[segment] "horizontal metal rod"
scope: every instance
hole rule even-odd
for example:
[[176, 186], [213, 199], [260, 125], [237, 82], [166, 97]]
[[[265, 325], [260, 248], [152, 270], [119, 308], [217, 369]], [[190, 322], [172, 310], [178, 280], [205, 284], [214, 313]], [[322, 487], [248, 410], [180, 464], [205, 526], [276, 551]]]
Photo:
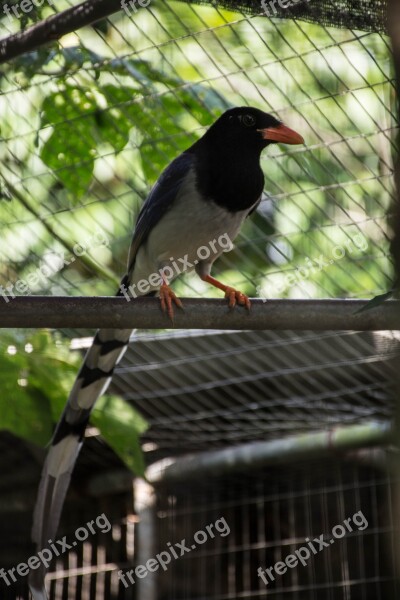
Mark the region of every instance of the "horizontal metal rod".
[[147, 469], [146, 478], [152, 484], [172, 482], [194, 480], [204, 477], [218, 476], [246, 471], [269, 465], [274, 465], [330, 456], [338, 453], [365, 447], [382, 445], [390, 442], [392, 434], [391, 424], [387, 422], [369, 422], [362, 425], [340, 427], [328, 430], [297, 435], [270, 441], [263, 441], [248, 443], [242, 445], [214, 451], [203, 452], [187, 457], [175, 459], [166, 459], [153, 464]]
[[155, 298], [138, 298], [128, 302], [122, 297], [83, 297], [21, 296], [13, 298], [0, 295], [0, 328], [99, 328], [133, 328], [156, 329], [180, 328], [186, 329], [271, 330], [384, 330], [400, 329], [400, 301], [388, 301], [377, 307], [361, 313], [355, 313], [366, 304], [366, 300], [271, 300], [265, 301], [258, 299], [253, 300], [250, 312], [240, 306], [231, 311], [223, 299], [183, 299], [184, 309], [175, 308], [175, 315], [173, 324], [161, 311], [159, 300]]

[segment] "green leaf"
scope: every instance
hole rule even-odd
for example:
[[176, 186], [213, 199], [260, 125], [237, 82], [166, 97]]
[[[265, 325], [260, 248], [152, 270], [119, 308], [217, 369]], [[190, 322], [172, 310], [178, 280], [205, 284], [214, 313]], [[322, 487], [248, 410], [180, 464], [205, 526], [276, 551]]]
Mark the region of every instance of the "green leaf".
[[[70, 191], [76, 203], [87, 191], [92, 179], [95, 159], [99, 156], [99, 144], [108, 143], [118, 152], [122, 150], [129, 140], [129, 132], [132, 126], [130, 106], [135, 90], [131, 88], [120, 88], [110, 85], [93, 90], [68, 85], [45, 99], [42, 106], [41, 119], [41, 129], [52, 124], [53, 132], [44, 144], [40, 154], [42, 161], [55, 173], [66, 189]], [[109, 102], [113, 107], [107, 109]]]
[[132, 88], [122, 88], [111, 85], [104, 85], [100, 90], [107, 104], [112, 107], [108, 110], [98, 110], [95, 115], [96, 123], [98, 127], [98, 135], [102, 142], [106, 142], [113, 146], [116, 152], [120, 152], [125, 146], [129, 140], [129, 134], [130, 130], [134, 125], [132, 118], [134, 112], [132, 108], [132, 100], [137, 92]]
[[[88, 62], [94, 65], [98, 64], [104, 61], [103, 57], [95, 52], [87, 48], [80, 46], [70, 46], [72, 47], [61, 48], [59, 51], [58, 56], [61, 56], [64, 60], [64, 64], [67, 69], [71, 69], [73, 67], [81, 67]], [[54, 55], [57, 57], [57, 54]], [[49, 61], [50, 63], [50, 56]]]
[[144, 476], [145, 466], [139, 440], [141, 434], [147, 430], [148, 424], [138, 412], [130, 405], [119, 397], [111, 396], [104, 396], [97, 401], [96, 406], [92, 414], [91, 421], [94, 425], [100, 429], [101, 434], [110, 446], [120, 457], [131, 470], [138, 475]]
[[93, 93], [77, 87], [68, 86], [64, 89], [46, 97], [42, 105], [41, 122], [41, 128], [49, 124], [53, 126], [54, 130], [43, 146], [40, 156], [43, 162], [52, 169], [63, 184], [74, 196], [77, 201], [87, 190], [92, 178], [95, 157], [97, 153], [96, 126], [94, 116], [98, 107]]
[[[2, 336], [2, 350], [0, 354], [0, 369], [2, 373], [2, 393], [0, 397], [0, 429], [5, 429], [20, 437], [27, 439], [37, 444], [44, 446], [50, 441], [54, 424], [51, 399], [55, 389], [60, 390], [60, 383], [63, 379], [61, 372], [54, 369], [54, 364], [45, 360], [44, 355], [49, 347], [54, 347], [55, 341], [48, 332], [42, 331], [27, 334], [19, 331], [14, 333], [4, 332]], [[40, 377], [39, 365], [48, 378]]]
[[392, 298], [396, 290], [394, 289], [393, 289], [383, 294], [378, 295], [373, 298], [364, 306], [356, 311], [355, 310], [355, 314], [361, 313], [370, 310], [379, 306], [389, 299]]
[[44, 446], [50, 441], [53, 429], [53, 423], [49, 403], [46, 398], [40, 398], [26, 392], [23, 388], [18, 386], [15, 380], [13, 393], [7, 394], [2, 392], [3, 396], [0, 402], [1, 410], [0, 429], [9, 431], [15, 435], [28, 440], [39, 445]]

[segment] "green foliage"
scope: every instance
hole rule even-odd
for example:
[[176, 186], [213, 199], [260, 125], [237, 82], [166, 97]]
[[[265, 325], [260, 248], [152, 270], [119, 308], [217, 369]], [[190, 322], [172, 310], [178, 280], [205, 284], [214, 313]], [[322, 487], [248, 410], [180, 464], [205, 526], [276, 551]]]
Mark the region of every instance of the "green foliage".
[[[50, 440], [54, 427], [60, 416], [72, 386], [82, 359], [80, 354], [70, 351], [60, 335], [52, 335], [47, 331], [39, 330], [34, 333], [28, 333], [21, 331], [14, 333], [8, 331], [2, 334], [2, 350], [0, 354], [0, 367], [2, 386], [2, 393], [0, 397], [0, 428], [44, 447]], [[139, 438], [147, 429], [146, 421], [127, 403], [115, 396], [105, 396], [98, 401], [90, 421], [100, 430], [103, 437], [131, 470], [143, 476], [144, 467]]]
[[378, 295], [373, 298], [364, 306], [360, 309], [356, 311], [356, 314], [368, 311], [379, 306], [388, 300], [392, 299], [396, 291], [397, 290], [393, 289], [383, 294]]
[[[168, 161], [172, 139], [177, 152], [182, 151], [197, 139], [195, 135], [190, 138], [186, 135], [185, 122], [179, 115], [189, 113], [201, 124], [208, 124], [210, 111], [220, 111], [229, 104], [217, 93], [200, 84], [193, 85], [188, 89], [179, 89], [186, 84], [183, 80], [161, 72], [145, 61], [121, 59], [115, 59], [108, 63], [96, 53], [74, 47], [63, 50], [57, 57], [52, 50], [44, 60], [46, 66], [54, 60], [63, 61], [63, 72], [89, 64], [95, 69], [96, 65], [106, 63], [101, 73], [133, 77], [137, 86], [101, 83], [98, 72], [94, 70], [96, 85], [82, 85], [60, 82], [57, 90], [46, 97], [41, 105], [40, 129], [46, 133], [48, 125], [52, 127], [52, 132], [40, 148], [40, 158], [55, 173], [62, 184], [71, 194], [70, 198], [75, 204], [86, 193], [92, 180], [95, 161], [100, 154], [101, 145], [107, 144], [117, 154], [127, 145], [132, 127], [143, 137], [139, 147], [144, 175], [150, 180], [154, 180]], [[179, 88], [173, 96], [156, 94], [159, 86], [173, 86]], [[31, 68], [23, 62], [25, 73], [32, 76]], [[159, 140], [159, 131], [163, 132], [163, 140]], [[144, 95], [151, 95], [144, 100]]]
[[[51, 124], [54, 130], [41, 148], [40, 157], [47, 166], [56, 173], [59, 180], [71, 193], [75, 203], [79, 201], [80, 197], [86, 192], [92, 179], [95, 159], [97, 155], [97, 146], [103, 143], [112, 144], [117, 154], [126, 144], [129, 138], [130, 123], [127, 114], [123, 114], [118, 108], [114, 108], [110, 111], [103, 108], [108, 96], [115, 102], [126, 101], [130, 94], [128, 89], [119, 89], [109, 85], [105, 90], [92, 90], [86, 88], [68, 85], [56, 92], [46, 97], [42, 105], [41, 116], [41, 129]], [[77, 164], [76, 155], [83, 158]], [[73, 153], [66, 151], [69, 147], [74, 149]], [[60, 114], [64, 115], [60, 121]]]
[[148, 426], [145, 420], [128, 403], [117, 397], [110, 396], [106, 396], [99, 399], [91, 420], [100, 430], [104, 438], [130, 469], [139, 475], [144, 475], [145, 466], [138, 436], [146, 431]]

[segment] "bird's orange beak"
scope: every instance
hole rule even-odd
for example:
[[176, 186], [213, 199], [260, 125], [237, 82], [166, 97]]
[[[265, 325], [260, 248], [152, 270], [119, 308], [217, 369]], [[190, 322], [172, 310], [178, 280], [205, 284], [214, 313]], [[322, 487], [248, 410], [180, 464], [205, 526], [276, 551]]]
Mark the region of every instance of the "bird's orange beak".
[[263, 139], [271, 141], [276, 142], [294, 145], [299, 144], [304, 144], [304, 138], [299, 134], [295, 131], [291, 129], [283, 124], [280, 124], [279, 126], [262, 129], [257, 130], [261, 132]]

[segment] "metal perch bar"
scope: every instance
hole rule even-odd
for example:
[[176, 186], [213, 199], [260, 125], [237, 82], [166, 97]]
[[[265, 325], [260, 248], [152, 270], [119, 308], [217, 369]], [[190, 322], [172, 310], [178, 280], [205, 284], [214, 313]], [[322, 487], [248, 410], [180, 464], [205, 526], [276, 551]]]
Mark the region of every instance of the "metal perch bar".
[[253, 300], [250, 312], [240, 306], [231, 311], [223, 299], [183, 299], [184, 310], [176, 308], [173, 324], [161, 311], [159, 300], [155, 298], [140, 298], [128, 301], [121, 297], [83, 297], [21, 296], [13, 298], [2, 295], [0, 299], [0, 328], [94, 328], [195, 329], [260, 330], [350, 330], [368, 331], [400, 329], [400, 301], [394, 300], [388, 301], [377, 307], [361, 313], [356, 312], [367, 304], [367, 300], [347, 300], [343, 299], [323, 300]]
[[390, 422], [369, 422], [362, 425], [346, 426], [324, 431], [302, 434], [265, 442], [261, 441], [249, 443], [220, 450], [204, 452], [192, 456], [175, 459], [165, 459], [153, 464], [147, 469], [146, 478], [152, 484], [191, 480], [206, 476], [218, 476], [246, 471], [270, 465], [275, 465], [314, 458], [319, 458], [341, 452], [372, 446], [388, 444], [393, 436]]

